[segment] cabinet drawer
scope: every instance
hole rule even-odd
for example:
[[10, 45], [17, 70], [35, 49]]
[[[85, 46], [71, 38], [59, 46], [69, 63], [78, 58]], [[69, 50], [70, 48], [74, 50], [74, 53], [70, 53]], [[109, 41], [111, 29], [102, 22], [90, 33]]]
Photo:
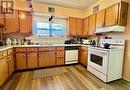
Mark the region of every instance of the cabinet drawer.
[[32, 52], [37, 51], [37, 48], [27, 48], [28, 53], [29, 52]]
[[56, 50], [64, 50], [64, 47], [56, 47]]
[[1, 51], [0, 54], [0, 58], [6, 57], [7, 55], [7, 51]]
[[54, 51], [55, 49], [55, 47], [42, 47], [37, 49], [40, 51]]
[[26, 48], [16, 48], [16, 52], [26, 52]]
[[9, 55], [13, 53], [13, 49], [9, 49], [7, 50], [8, 54]]
[[89, 49], [86, 47], [81, 47], [82, 52], [83, 51], [87, 51]]
[[56, 57], [64, 57], [64, 51], [57, 51], [56, 53]]
[[65, 61], [64, 58], [57, 58], [56, 63], [56, 65], [64, 65]]

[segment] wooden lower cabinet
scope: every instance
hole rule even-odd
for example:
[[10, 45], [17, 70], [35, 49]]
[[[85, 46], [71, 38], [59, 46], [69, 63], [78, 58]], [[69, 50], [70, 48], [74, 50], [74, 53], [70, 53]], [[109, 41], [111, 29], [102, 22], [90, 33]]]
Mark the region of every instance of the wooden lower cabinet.
[[38, 66], [38, 59], [37, 52], [32, 52], [34, 53], [27, 53], [27, 68], [37, 68]]
[[8, 72], [10, 76], [14, 71], [14, 56], [12, 55], [11, 54], [7, 60], [8, 64]]
[[86, 48], [81, 48], [79, 52], [79, 61], [82, 65], [87, 66], [88, 56], [88, 52]]
[[55, 51], [50, 51], [46, 52], [39, 52], [39, 67], [44, 67], [55, 66]]
[[17, 70], [22, 69], [26, 69], [27, 67], [26, 62], [27, 64], [26, 59], [26, 53], [16, 53], [16, 66]]
[[2, 58], [4, 59], [0, 59], [0, 75], [1, 73], [0, 78], [0, 86], [7, 80], [8, 76], [8, 64], [6, 59], [8, 58]]
[[64, 49], [62, 50], [57, 50], [56, 53], [56, 65], [64, 65], [65, 61], [64, 56], [65, 56], [65, 52]]
[[64, 65], [65, 64], [65, 60], [64, 57], [59, 57], [57, 58], [56, 59], [56, 65]]

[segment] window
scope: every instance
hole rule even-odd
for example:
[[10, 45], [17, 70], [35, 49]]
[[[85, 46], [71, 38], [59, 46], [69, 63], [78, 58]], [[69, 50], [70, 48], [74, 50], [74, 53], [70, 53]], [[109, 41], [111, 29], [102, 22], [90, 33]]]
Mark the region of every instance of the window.
[[40, 16], [34, 15], [33, 20], [33, 35], [36, 37], [54, 37], [58, 38], [65, 37], [66, 31], [66, 19], [64, 18], [59, 18], [55, 17], [53, 20], [53, 23], [51, 23], [47, 20], [49, 20], [49, 16]]

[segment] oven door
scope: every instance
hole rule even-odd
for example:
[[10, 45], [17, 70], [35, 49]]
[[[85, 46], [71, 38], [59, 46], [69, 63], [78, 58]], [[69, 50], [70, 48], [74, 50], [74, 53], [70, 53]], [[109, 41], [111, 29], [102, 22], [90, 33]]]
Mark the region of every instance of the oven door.
[[106, 51], [94, 49], [89, 48], [88, 51], [88, 65], [93, 68], [106, 75], [107, 75], [108, 59], [108, 57], [109, 53]]

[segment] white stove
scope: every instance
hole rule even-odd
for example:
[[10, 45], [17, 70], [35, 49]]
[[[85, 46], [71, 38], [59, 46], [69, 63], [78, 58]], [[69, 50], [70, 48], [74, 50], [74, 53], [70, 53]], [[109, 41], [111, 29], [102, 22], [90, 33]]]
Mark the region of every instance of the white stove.
[[[88, 50], [88, 68], [87, 68], [89, 72], [90, 72], [105, 82], [108, 82], [119, 79], [122, 77], [122, 73], [123, 59], [124, 52], [125, 40], [121, 39], [101, 39], [100, 42], [100, 47], [90, 47]], [[105, 43], [107, 43], [111, 44], [110, 49], [105, 49], [104, 46]]]

